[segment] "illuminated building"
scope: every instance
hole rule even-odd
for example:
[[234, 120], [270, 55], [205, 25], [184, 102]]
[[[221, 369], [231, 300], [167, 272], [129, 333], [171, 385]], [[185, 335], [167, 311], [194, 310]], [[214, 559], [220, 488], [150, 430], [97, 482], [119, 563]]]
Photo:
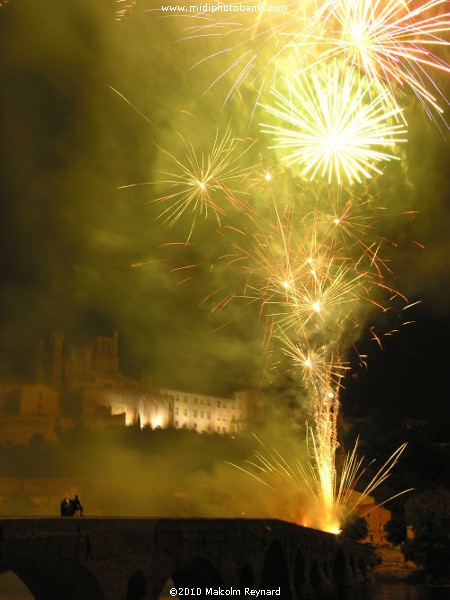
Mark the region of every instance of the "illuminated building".
[[184, 428], [196, 431], [224, 434], [237, 432], [264, 420], [261, 393], [251, 390], [236, 391], [230, 399], [164, 388], [155, 388], [145, 378], [137, 382], [120, 372], [117, 331], [110, 337], [97, 335], [83, 346], [70, 348], [68, 353], [64, 353], [64, 337], [62, 333], [54, 332], [40, 343], [35, 368], [36, 384], [0, 385], [0, 439], [20, 443], [28, 441], [35, 433], [41, 433], [48, 439], [55, 439], [55, 427], [66, 431], [80, 422], [92, 429], [109, 425], [140, 425], [140, 427], [165, 428], [172, 426], [178, 429]]
[[260, 407], [261, 398], [259, 393], [252, 391], [243, 391], [235, 392], [233, 398], [221, 398], [217, 397], [170, 390], [161, 390], [161, 394], [170, 398], [173, 409], [173, 427], [178, 428], [186, 428], [201, 432], [232, 433], [245, 429], [250, 421], [252, 423], [261, 419], [262, 415]]
[[369, 530], [368, 536], [361, 542], [365, 543], [369, 543], [375, 546], [386, 546], [390, 545], [386, 538], [387, 533], [386, 528], [387, 522], [391, 520], [391, 512], [383, 506], [376, 505], [374, 497], [368, 496], [364, 500], [364, 504], [358, 505], [358, 510], [359, 516], [363, 517], [367, 521]]
[[16, 386], [3, 386], [0, 398], [0, 409], [1, 413], [0, 426], [0, 440], [5, 442], [24, 443], [37, 434], [41, 434], [47, 439], [52, 440], [56, 439], [55, 430], [55, 423], [59, 414], [60, 398], [60, 392], [43, 384], [23, 384]]

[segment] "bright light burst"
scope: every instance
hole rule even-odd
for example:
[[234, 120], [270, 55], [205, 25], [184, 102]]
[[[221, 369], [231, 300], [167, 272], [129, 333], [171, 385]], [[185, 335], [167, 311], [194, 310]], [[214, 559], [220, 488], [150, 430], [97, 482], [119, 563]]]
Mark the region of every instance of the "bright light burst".
[[343, 378], [350, 368], [347, 362], [341, 360], [335, 347], [331, 344], [322, 343], [319, 345], [312, 345], [306, 336], [302, 336], [296, 342], [290, 337], [282, 334], [280, 337], [283, 353], [290, 358], [295, 371], [299, 370], [304, 383], [309, 390], [314, 393], [320, 388], [332, 388], [339, 387]]
[[[375, 461], [366, 464], [365, 457], [358, 456], [358, 439], [351, 451], [346, 454], [341, 469], [337, 470], [335, 466], [335, 456], [331, 462], [323, 460], [313, 432], [309, 430], [307, 434], [309, 460], [298, 458], [292, 461], [273, 448], [269, 449], [260, 439], [255, 436], [261, 448], [253, 453], [253, 460], [248, 460], [245, 467], [232, 463], [231, 465], [250, 476], [266, 487], [278, 493], [286, 493], [286, 488], [291, 496], [304, 497], [305, 486], [315, 501], [314, 505], [303, 505], [303, 514], [299, 515], [299, 523], [315, 527], [331, 533], [338, 533], [346, 521], [389, 476], [407, 446], [403, 444], [393, 452], [383, 464], [372, 474]], [[382, 504], [412, 490], [406, 489], [384, 500]], [[363, 477], [369, 482], [362, 484]], [[361, 486], [362, 492], [354, 491]]]
[[[383, 89], [377, 84], [360, 77], [355, 69], [341, 66], [337, 61], [318, 69], [299, 74], [291, 80], [283, 79], [287, 90], [284, 94], [273, 88], [272, 93], [275, 99], [275, 105], [261, 105], [269, 114], [281, 120], [281, 124], [262, 123], [262, 132], [272, 134], [277, 144], [269, 147], [281, 149], [283, 160], [289, 165], [298, 164], [301, 168], [301, 174], [312, 180], [318, 176], [327, 180], [341, 182], [345, 180], [352, 183], [382, 172], [377, 165], [380, 161], [398, 160], [397, 156], [385, 150], [407, 140], [403, 136], [406, 132], [404, 124], [397, 121], [402, 111], [398, 106], [392, 104], [388, 91]], [[390, 109], [385, 108], [390, 102]]]
[[228, 2], [216, 0], [211, 10], [181, 15], [193, 23], [187, 26], [187, 38], [209, 39], [213, 42], [221, 41], [221, 45], [199, 60], [196, 65], [216, 60], [222, 69], [208, 88], [231, 78], [232, 83], [225, 100], [239, 93], [244, 84], [257, 91], [258, 98], [281, 74], [293, 74], [305, 69], [315, 69], [331, 57], [340, 56], [344, 61], [362, 70], [371, 82], [383, 83], [389, 87], [392, 101], [398, 89], [409, 87], [424, 104], [442, 114], [442, 103], [447, 101], [432, 75], [433, 71], [450, 73], [450, 66], [441, 53], [450, 45], [450, 14], [447, 0], [332, 0], [321, 2], [314, 0], [303, 1], [285, 0], [279, 11], [268, 10], [268, 5], [274, 6], [271, 0], [244, 0]]
[[329, 32], [323, 41], [324, 48], [322, 58], [339, 55], [363, 70], [370, 80], [382, 80], [388, 84], [394, 95], [396, 89], [408, 86], [425, 105], [430, 105], [439, 112], [444, 112], [438, 102], [437, 97], [446, 100], [429, 73], [431, 69], [450, 73], [450, 65], [434, 51], [450, 45], [450, 13], [448, 9], [448, 0], [429, 0], [421, 3], [416, 0], [337, 0], [330, 6], [329, 25]]
[[[158, 146], [162, 155], [166, 157], [175, 169], [161, 173], [168, 178], [150, 183], [169, 189], [168, 193], [153, 200], [153, 202], [164, 202], [170, 205], [158, 216], [170, 227], [174, 226], [183, 214], [191, 212], [193, 216], [188, 238], [191, 237], [197, 218], [202, 216], [206, 218], [212, 213], [219, 224], [222, 217], [227, 214], [225, 204], [231, 204], [235, 210], [243, 210], [246, 204], [242, 197], [245, 193], [242, 184], [254, 165], [242, 166], [241, 161], [252, 145], [252, 142], [245, 143], [233, 136], [229, 127], [221, 138], [218, 129], [209, 152], [197, 152], [190, 140], [178, 134], [183, 144], [182, 156], [178, 157], [167, 150]], [[133, 184], [121, 188], [134, 187], [140, 184]]]

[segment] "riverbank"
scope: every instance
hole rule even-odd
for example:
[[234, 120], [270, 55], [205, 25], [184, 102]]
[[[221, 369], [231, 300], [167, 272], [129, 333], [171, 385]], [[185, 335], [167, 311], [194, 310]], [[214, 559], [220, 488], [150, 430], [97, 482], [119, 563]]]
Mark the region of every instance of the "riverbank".
[[421, 572], [415, 563], [406, 560], [403, 554], [398, 548], [392, 547], [381, 547], [376, 549], [376, 553], [378, 557], [379, 561], [374, 570], [374, 578], [376, 581], [397, 582], [413, 581]]

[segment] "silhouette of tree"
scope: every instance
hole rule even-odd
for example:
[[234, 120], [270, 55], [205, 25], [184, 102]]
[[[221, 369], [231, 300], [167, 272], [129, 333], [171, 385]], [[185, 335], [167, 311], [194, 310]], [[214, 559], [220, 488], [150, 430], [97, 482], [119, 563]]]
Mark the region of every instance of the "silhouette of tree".
[[405, 549], [405, 555], [424, 568], [427, 574], [434, 578], [442, 578], [450, 575], [450, 491], [441, 486], [435, 491], [422, 492], [409, 499], [405, 506], [406, 523], [412, 526], [415, 538], [407, 542]]

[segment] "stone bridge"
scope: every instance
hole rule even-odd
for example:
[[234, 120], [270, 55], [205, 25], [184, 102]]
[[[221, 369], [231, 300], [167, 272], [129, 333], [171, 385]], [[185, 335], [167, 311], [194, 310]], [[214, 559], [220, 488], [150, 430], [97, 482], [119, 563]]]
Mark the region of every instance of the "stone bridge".
[[317, 598], [334, 586], [348, 585], [369, 579], [376, 558], [370, 548], [333, 535], [278, 520], [240, 519], [104, 518], [36, 518], [32, 519], [0, 519], [0, 572], [12, 571], [24, 582], [37, 600], [157, 600], [164, 597], [169, 584], [183, 589], [181, 595], [204, 599], [214, 596], [250, 596], [252, 590], [273, 591], [275, 596], [287, 600]]

